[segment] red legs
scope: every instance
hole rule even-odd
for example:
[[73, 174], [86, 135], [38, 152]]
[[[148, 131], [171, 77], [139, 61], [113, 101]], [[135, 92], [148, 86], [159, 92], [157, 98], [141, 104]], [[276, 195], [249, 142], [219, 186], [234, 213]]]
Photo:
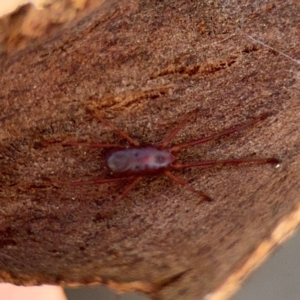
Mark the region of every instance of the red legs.
[[162, 148], [166, 148], [171, 141], [175, 136], [186, 124], [191, 118], [192, 116], [197, 114], [198, 113], [198, 109], [196, 109], [196, 110], [189, 114], [181, 121], [177, 127], [176, 127], [165, 137], [160, 146]]
[[176, 183], [181, 185], [192, 192], [199, 194], [200, 196], [204, 198], [205, 201], [211, 201], [212, 199], [208, 196], [202, 192], [193, 188], [193, 187], [188, 184], [182, 179], [176, 176], [169, 171], [167, 170], [165, 170], [164, 173], [167, 177]]
[[[90, 147], [95, 148], [111, 148], [115, 147], [120, 148], [124, 148], [127, 146], [124, 146], [116, 144], [109, 144], [95, 143], [75, 142], [71, 142], [73, 141], [69, 142], [63, 143], [63, 146], [77, 146], [81, 145]], [[118, 128], [113, 124], [110, 122], [106, 120], [102, 120], [101, 118], [101, 122], [112, 129], [113, 130], [121, 137], [126, 139], [132, 146], [134, 146], [138, 147], [139, 145], [139, 143], [131, 138], [128, 134]]]
[[[175, 163], [169, 167], [175, 169], [182, 169], [186, 168], [204, 166], [222, 164], [230, 164], [253, 163], [263, 164], [270, 163], [279, 163], [280, 161], [274, 158], [265, 158], [251, 159], [243, 158], [245, 159], [219, 160], [202, 161], [184, 164]], [[203, 143], [219, 137], [229, 135], [251, 126], [265, 119], [269, 115], [265, 114], [247, 123], [223, 131], [214, 135], [188, 142], [173, 146], [170, 150], [172, 152], [177, 152], [185, 148]], [[169, 133], [162, 142], [160, 147], [165, 149], [175, 136], [186, 124], [191, 118], [197, 114], [198, 110], [196, 110], [189, 114], [180, 122], [178, 126]], [[176, 176], [167, 170], [164, 170], [164, 174], [173, 181], [183, 186], [187, 189], [198, 194], [207, 201], [211, 201], [211, 198], [202, 192], [195, 189], [182, 179]], [[112, 178], [102, 179], [95, 179], [86, 181], [82, 181], [70, 183], [70, 185], [75, 186], [87, 184], [103, 184], [112, 182], [116, 182], [129, 179], [134, 177], [133, 176], [129, 177]], [[101, 122], [112, 129], [121, 137], [127, 140], [133, 147], [139, 147], [139, 143], [133, 139], [126, 133], [118, 128], [107, 120], [101, 120]], [[113, 144], [92, 143], [68, 142], [62, 144], [65, 146], [71, 146], [84, 145], [95, 148], [111, 148], [116, 147], [121, 148], [125, 148], [125, 146]], [[125, 189], [110, 205], [114, 205], [128, 195], [128, 194], [141, 179], [141, 176], [136, 176], [133, 180]]]
[[125, 139], [133, 146], [138, 147], [140, 144], [129, 136], [129, 135], [117, 127], [112, 123], [107, 120], [106, 120], [102, 118], [92, 109], [90, 112], [94, 118], [98, 119], [99, 121], [108, 127], [109, 127], [113, 130], [121, 137]]
[[93, 148], [112, 148], [114, 147], [119, 148], [124, 148], [127, 146], [123, 146], [118, 144], [109, 144], [95, 143], [77, 142], [69, 141], [71, 142], [65, 142], [61, 144], [64, 146], [85, 146]]
[[139, 143], [133, 139], [126, 133], [118, 128], [113, 124], [110, 122], [106, 120], [101, 119], [101, 122], [115, 131], [120, 137], [124, 138], [133, 146], [138, 147], [139, 145]]
[[[83, 181], [69, 183], [73, 186], [78, 186], [88, 184], [103, 184], [107, 183], [114, 182], [122, 181], [130, 179], [130, 177], [119, 177], [121, 178], [116, 178], [98, 179]], [[126, 197], [127, 195], [133, 188], [141, 179], [142, 177], [140, 176], [135, 178], [134, 179], [116, 199], [112, 201], [112, 205], [114, 205], [120, 201], [121, 199]]]
[[236, 159], [222, 160], [218, 160], [204, 161], [182, 164], [177, 163], [173, 165], [172, 164], [172, 168], [177, 169], [183, 169], [193, 167], [206, 166], [210, 165], [225, 164], [237, 164], [248, 163], [265, 164], [269, 163], [273, 164], [277, 164], [281, 162], [278, 159], [274, 158], [257, 158], [249, 159], [245, 158], [243, 159]]
[[48, 180], [53, 184], [60, 184], [72, 186], [79, 186], [91, 184], [103, 184], [108, 183], [121, 181], [128, 180], [128, 177], [121, 177], [119, 178], [113, 178], [95, 179], [83, 181], [78, 181], [72, 182], [60, 180], [50, 179]]
[[[89, 184], [102, 184], [114, 182], [122, 181], [130, 179], [130, 177], [121, 177], [119, 178], [114, 178], [100, 179], [96, 179], [84, 181], [72, 182], [69, 184], [72, 186], [79, 186]], [[139, 177], [135, 177], [134, 179], [125, 189], [120, 195], [118, 195], [116, 199], [112, 201], [111, 205], [114, 205], [127, 196], [127, 195], [133, 188], [142, 178], [140, 175]]]
[[114, 205], [120, 201], [121, 199], [126, 197], [127, 195], [133, 188], [142, 178], [141, 176], [137, 177], [125, 188], [125, 189], [117, 198], [112, 201], [111, 205]]
[[[244, 158], [242, 159], [214, 160], [196, 162], [184, 164], [176, 163], [171, 166], [174, 169], [182, 169], [186, 168], [204, 166], [222, 164], [237, 164], [248, 163], [265, 164], [269, 163], [276, 164], [280, 162], [277, 158], [256, 158], [250, 159]], [[185, 148], [207, 142], [216, 138], [228, 135], [242, 130], [248, 127], [252, 126], [268, 117], [268, 114], [265, 114], [251, 121], [241, 125], [228, 129], [216, 134], [206, 137], [192, 141], [173, 146], [171, 149], [171, 152], [177, 152]], [[200, 195], [206, 200], [210, 201], [212, 199], [202, 192], [194, 189], [192, 186], [188, 185], [185, 181], [171, 173], [171, 172], [165, 169], [164, 174], [173, 181], [183, 186], [189, 190], [196, 193]], [[188, 121], [192, 115], [197, 113], [197, 110], [187, 116], [163, 141], [160, 147], [164, 148], [168, 145], [181, 128], [183, 128]]]
[[[64, 146], [78, 146], [82, 145], [94, 148], [125, 148], [126, 146], [115, 144], [92, 143], [76, 142], [71, 141], [61, 144]], [[102, 184], [121, 181], [128, 180], [128, 177], [119, 177], [121, 178], [94, 179], [92, 180], [73, 182], [70, 183], [71, 186], [78, 186], [88, 184]], [[118, 128], [107, 120], [102, 120], [101, 118], [101, 122], [116, 132], [120, 137], [124, 138], [133, 146], [138, 147], [139, 143], [133, 139], [126, 133]], [[129, 193], [136, 184], [140, 181], [141, 177], [136, 177], [125, 189], [111, 204], [113, 205], [117, 203]], [[51, 181], [55, 183], [58, 183], [58, 181]]]
[[[124, 146], [117, 144], [96, 143], [88, 143], [84, 142], [68, 141], [70, 142], [65, 142], [61, 143], [63, 147], [64, 146], [87, 146], [93, 148], [126, 148], [126, 146]], [[117, 133], [120, 137], [124, 138], [133, 146], [139, 147], [139, 143], [131, 138], [128, 134], [118, 128], [107, 120], [101, 120], [102, 123], [109, 127]], [[44, 141], [43, 146], [48, 146], [51, 144]]]
[[[275, 158], [271, 158], [261, 159], [260, 158], [256, 159], [255, 158], [253, 159], [242, 159], [222, 160], [218, 160], [204, 161], [196, 162], [192, 163], [182, 164], [177, 163], [173, 165], [172, 166], [173, 169], [182, 169], [194, 167], [213, 165], [222, 164], [237, 164], [248, 163], [265, 164], [269, 163], [276, 164], [281, 162], [279, 160]], [[187, 189], [193, 192], [197, 193], [202, 197], [203, 197], [205, 201], [211, 201], [212, 199], [208, 196], [202, 192], [195, 189], [191, 186], [187, 184], [184, 180], [176, 176], [169, 171], [165, 169], [164, 174], [173, 181], [183, 186]]]
[[108, 183], [121, 181], [128, 180], [128, 177], [122, 177], [118, 178], [95, 179], [83, 181], [73, 182], [70, 183], [71, 186], [79, 186], [89, 184], [103, 184]]
[[173, 146], [171, 149], [171, 152], [177, 152], [185, 148], [207, 142], [214, 139], [234, 133], [240, 131], [257, 123], [267, 118], [269, 114], [265, 114], [247, 123], [228, 129], [216, 134], [206, 137], [192, 141]]

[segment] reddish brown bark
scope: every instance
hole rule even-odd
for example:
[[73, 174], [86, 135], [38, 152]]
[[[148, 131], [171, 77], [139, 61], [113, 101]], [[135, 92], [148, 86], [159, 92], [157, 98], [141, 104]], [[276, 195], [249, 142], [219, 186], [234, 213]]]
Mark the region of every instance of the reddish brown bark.
[[[205, 295], [220, 285], [272, 231], [281, 218], [291, 213], [299, 200], [300, 170], [299, 146], [300, 140], [299, 63], [291, 59], [299, 57], [299, 8], [292, 2], [273, 1], [271, 5], [244, 3], [237, 7], [218, 1], [208, 4], [204, 1], [108, 1], [71, 26], [54, 32], [45, 40], [16, 53], [2, 54], [0, 64], [0, 141], [0, 202], [0, 267], [2, 280], [19, 284], [54, 283], [119, 283], [118, 287], [148, 292], [156, 299], [194, 299]], [[187, 162], [209, 159], [223, 159], [247, 157], [278, 157], [283, 161], [279, 169], [269, 165], [230, 166], [184, 170], [175, 173], [214, 199], [212, 203], [202, 202], [200, 197], [161, 177], [144, 179], [126, 199], [107, 211], [110, 202], [124, 189], [125, 183], [71, 187], [62, 183], [107, 176], [104, 166], [106, 150], [61, 146], [62, 141], [95, 141], [103, 143], [124, 143], [119, 137], [92, 116], [91, 110], [101, 118], [107, 118], [142, 143], [158, 144], [186, 113], [200, 108], [199, 118], [188, 125], [174, 140], [178, 143], [208, 135], [267, 113], [272, 113], [264, 122], [242, 132], [180, 152], [180, 161]], [[248, 38], [245, 32], [277, 50], [272, 50]], [[47, 179], [55, 179], [62, 182], [54, 185]]]

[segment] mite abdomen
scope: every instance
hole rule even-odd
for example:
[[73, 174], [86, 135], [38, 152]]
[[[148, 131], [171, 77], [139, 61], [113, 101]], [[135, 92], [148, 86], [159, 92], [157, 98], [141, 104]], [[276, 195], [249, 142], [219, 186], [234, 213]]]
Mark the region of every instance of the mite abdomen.
[[150, 146], [145, 147], [133, 147], [125, 149], [113, 151], [112, 153], [108, 155], [106, 162], [109, 169], [114, 173], [130, 173], [137, 174], [154, 173], [162, 169], [168, 168], [171, 165], [175, 158], [168, 149], [160, 149]]

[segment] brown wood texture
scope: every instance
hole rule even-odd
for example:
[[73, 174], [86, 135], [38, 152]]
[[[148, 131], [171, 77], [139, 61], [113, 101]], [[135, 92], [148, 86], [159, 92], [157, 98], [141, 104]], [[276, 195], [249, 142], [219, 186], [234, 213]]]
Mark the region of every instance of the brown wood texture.
[[[1, 280], [18, 284], [41, 284], [103, 283], [125, 290], [139, 290], [150, 294], [153, 299], [199, 299], [218, 287], [236, 269], [242, 265], [263, 239], [267, 238], [282, 218], [292, 212], [299, 200], [300, 174], [299, 146], [300, 142], [300, 75], [299, 71], [300, 43], [299, 33], [300, 13], [296, 1], [242, 1], [237, 5], [229, 1], [134, 1], [107, 1], [71, 26], [55, 31], [44, 41], [37, 42], [18, 52], [0, 56], [0, 269]], [[108, 177], [104, 163], [108, 151], [83, 147], [63, 147], [60, 142], [70, 141], [126, 143], [92, 115], [108, 119], [142, 143], [158, 144], [184, 115], [197, 108], [201, 109], [198, 118], [192, 121], [174, 138], [174, 144], [212, 134], [267, 113], [272, 115], [259, 124], [242, 132], [182, 151], [178, 157], [180, 161], [189, 162], [200, 160], [251, 157], [276, 157], [283, 160], [279, 168], [269, 165], [226, 166], [187, 169], [175, 173], [210, 196], [215, 200], [209, 203], [162, 176], [144, 178], [124, 200], [110, 208], [109, 203], [123, 191], [128, 182], [72, 187], [67, 182]], [[261, 44], [251, 39], [247, 35], [265, 43]], [[48, 179], [59, 181], [53, 185]]]

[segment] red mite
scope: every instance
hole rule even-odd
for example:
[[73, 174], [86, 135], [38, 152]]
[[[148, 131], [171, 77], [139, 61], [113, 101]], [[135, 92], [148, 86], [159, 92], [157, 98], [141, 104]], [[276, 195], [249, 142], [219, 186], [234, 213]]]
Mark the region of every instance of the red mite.
[[253, 125], [267, 118], [269, 114], [265, 114], [247, 123], [239, 125], [216, 134], [206, 137], [183, 143], [169, 147], [168, 146], [175, 136], [198, 111], [198, 109], [185, 117], [163, 140], [158, 146], [152, 145], [142, 146], [123, 131], [119, 129], [110, 122], [105, 120], [100, 121], [116, 132], [120, 137], [124, 138], [129, 142], [130, 146], [123, 146], [115, 144], [87, 143], [69, 142], [64, 144], [65, 146], [84, 145], [96, 148], [116, 148], [106, 157], [106, 165], [109, 170], [114, 176], [113, 178], [96, 179], [87, 181], [74, 182], [70, 184], [74, 186], [93, 183], [96, 184], [101, 184], [125, 180], [132, 178], [133, 180], [113, 202], [112, 204], [116, 203], [126, 196], [142, 177], [146, 175], [153, 175], [164, 174], [173, 181], [183, 186], [189, 190], [197, 193], [206, 200], [210, 201], [211, 198], [199, 190], [196, 190], [182, 179], [174, 175], [170, 170], [175, 170], [187, 168], [221, 164], [235, 164], [250, 163], [265, 164], [269, 163], [273, 164], [277, 164], [281, 161], [275, 158], [244, 158], [240, 159], [218, 160], [199, 161], [190, 163], [183, 164], [176, 162], [176, 153], [185, 148], [208, 142], [208, 141], [237, 132]]

